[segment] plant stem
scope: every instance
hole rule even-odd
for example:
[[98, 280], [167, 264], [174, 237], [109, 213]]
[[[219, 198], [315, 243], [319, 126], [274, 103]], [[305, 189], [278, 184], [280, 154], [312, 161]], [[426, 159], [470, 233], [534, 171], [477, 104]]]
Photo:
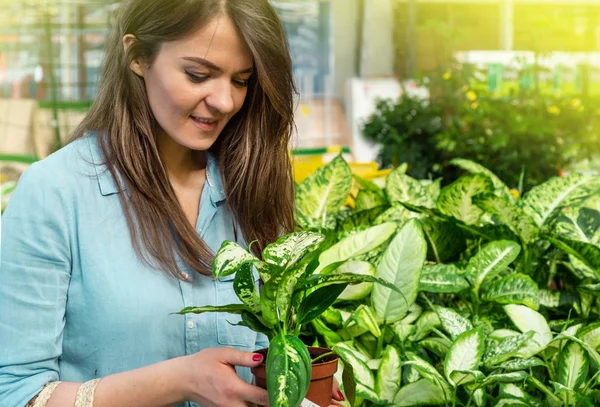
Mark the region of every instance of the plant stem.
[[327, 357], [336, 354], [333, 352], [327, 352], [313, 359], [312, 359], [311, 363], [313, 364], [320, 360], [325, 358]]
[[383, 329], [385, 329], [385, 325], [381, 331], [381, 333], [380, 337], [378, 339], [377, 343], [377, 347], [376, 351], [375, 358], [376, 359], [380, 358], [383, 351], [383, 346], [384, 338]]

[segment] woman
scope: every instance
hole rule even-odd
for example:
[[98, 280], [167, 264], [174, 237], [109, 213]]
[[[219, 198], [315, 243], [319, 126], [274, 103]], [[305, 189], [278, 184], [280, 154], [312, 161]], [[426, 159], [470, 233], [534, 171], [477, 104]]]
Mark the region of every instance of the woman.
[[123, 5], [107, 50], [98, 96], [68, 146], [31, 167], [22, 177], [4, 215], [0, 275], [0, 406], [92, 406], [96, 407], [194, 405], [240, 407], [252, 403], [267, 405], [266, 391], [252, 385], [248, 367], [259, 365], [262, 356], [251, 352], [267, 343], [247, 328], [230, 325], [234, 318], [227, 314], [169, 315], [189, 305], [224, 304], [236, 301], [231, 278], [215, 282], [209, 277], [212, 258], [224, 240], [257, 241], [255, 253], [293, 227], [293, 186], [287, 149], [293, 122], [293, 87], [290, 58], [282, 26], [267, 0], [132, 0]]

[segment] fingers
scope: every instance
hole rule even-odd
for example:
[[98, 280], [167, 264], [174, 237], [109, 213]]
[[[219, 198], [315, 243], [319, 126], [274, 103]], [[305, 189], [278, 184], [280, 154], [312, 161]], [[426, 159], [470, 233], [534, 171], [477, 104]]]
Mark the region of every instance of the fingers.
[[230, 348], [223, 348], [221, 353], [220, 353], [222, 361], [234, 366], [256, 367], [262, 363], [263, 359], [263, 355], [257, 353], [240, 351]]
[[268, 394], [266, 390], [255, 386], [246, 384], [243, 388], [241, 395], [243, 400], [254, 404], [258, 406], [268, 407], [269, 403]]
[[334, 377], [333, 381], [332, 392], [332, 396], [335, 401], [344, 401], [345, 399], [343, 394], [340, 389], [340, 387], [338, 382]]

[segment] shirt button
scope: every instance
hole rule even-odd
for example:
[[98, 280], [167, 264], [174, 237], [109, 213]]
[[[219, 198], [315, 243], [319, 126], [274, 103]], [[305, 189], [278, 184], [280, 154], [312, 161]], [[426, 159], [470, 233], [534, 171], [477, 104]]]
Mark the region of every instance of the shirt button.
[[193, 321], [189, 321], [187, 322], [187, 326], [189, 329], [193, 329], [195, 327], [195, 323]]
[[184, 279], [187, 279], [185, 280], [189, 279], [189, 274], [185, 272], [182, 274], [182, 275]]

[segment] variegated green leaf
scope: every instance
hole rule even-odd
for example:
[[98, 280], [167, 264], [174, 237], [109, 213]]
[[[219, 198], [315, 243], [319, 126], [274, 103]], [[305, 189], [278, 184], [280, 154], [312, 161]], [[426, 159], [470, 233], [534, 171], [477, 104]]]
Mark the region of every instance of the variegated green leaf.
[[600, 283], [595, 283], [597, 284], [584, 284], [577, 286], [577, 291], [590, 295], [592, 295], [598, 297], [600, 296]]
[[528, 307], [521, 305], [510, 304], [503, 307], [505, 311], [515, 326], [523, 333], [533, 330], [535, 333], [528, 345], [519, 352], [519, 357], [528, 358], [535, 355], [546, 347], [552, 339], [552, 333], [544, 316]]
[[406, 357], [407, 361], [402, 362], [402, 365], [412, 366], [423, 378], [429, 381], [441, 390], [446, 400], [450, 400], [452, 392], [450, 386], [444, 377], [429, 363], [412, 352], [407, 352]]
[[311, 322], [312, 327], [314, 328], [317, 333], [323, 337], [327, 346], [331, 347], [343, 341], [344, 340], [339, 334], [332, 330], [324, 324], [321, 320], [317, 318]]
[[568, 334], [564, 333], [559, 333], [553, 341], [562, 341], [566, 339], [578, 343], [584, 349], [586, 350], [589, 356], [591, 361], [593, 361], [596, 368], [600, 366], [600, 354], [591, 346], [586, 342], [580, 339]]
[[485, 379], [485, 375], [481, 371], [477, 370], [455, 370], [450, 373], [450, 379], [454, 384], [455, 387], [468, 383], [474, 383], [481, 382]]
[[245, 263], [240, 267], [239, 267], [234, 280], [233, 287], [236, 294], [242, 303], [248, 306], [250, 310], [255, 314], [261, 311], [259, 293], [255, 283], [255, 279], [253, 273], [252, 263]]
[[461, 384], [466, 384], [472, 381], [476, 378], [469, 374], [461, 373], [455, 375], [451, 374], [455, 371], [469, 371], [476, 370], [479, 364], [484, 351], [485, 343], [484, 332], [480, 329], [472, 329], [457, 336], [450, 348], [444, 362], [444, 369], [447, 380], [455, 387]]
[[506, 240], [500, 240], [491, 242], [482, 247], [469, 261], [466, 273], [469, 278], [473, 281], [473, 291], [478, 294], [480, 288], [484, 281], [488, 281], [492, 279], [507, 268], [518, 256], [521, 249], [520, 245], [515, 242]]
[[499, 197], [491, 193], [482, 193], [473, 197], [473, 203], [487, 213], [497, 218], [499, 222], [509, 227], [525, 243], [530, 243], [539, 236], [539, 228], [525, 211], [515, 204], [505, 199]]
[[310, 383], [312, 369], [310, 356], [306, 345], [296, 337], [289, 335], [278, 335], [270, 341], [270, 344], [266, 362], [266, 373], [267, 389], [269, 396], [269, 405], [275, 407], [286, 407], [300, 405], [305, 397]]
[[473, 394], [472, 395], [473, 399], [478, 407], [485, 407], [485, 406], [487, 402], [487, 393], [483, 390], [485, 389], [478, 389], [471, 393]]
[[452, 264], [440, 264], [428, 265], [423, 268], [420, 279], [419, 290], [422, 291], [437, 293], [457, 293], [469, 287], [470, 285], [456, 265]]
[[356, 274], [348, 273], [341, 274], [319, 275], [321, 274], [314, 275], [306, 279], [302, 284], [302, 288], [309, 288], [317, 286], [324, 286], [333, 284], [346, 283], [353, 285], [368, 282], [377, 284], [374, 286], [381, 285], [390, 289], [397, 293], [402, 293], [396, 285], [375, 276]]
[[401, 388], [394, 398], [393, 406], [398, 407], [407, 407], [426, 406], [443, 405], [446, 403], [446, 399], [442, 390], [428, 380], [424, 379], [420, 379]]
[[575, 257], [583, 263], [595, 273], [597, 277], [600, 277], [600, 247], [592, 244], [565, 238], [561, 236], [554, 236], [546, 235], [545, 238], [550, 241], [553, 245], [571, 255]]
[[378, 193], [383, 196], [385, 195], [385, 194], [382, 188], [380, 188], [377, 184], [362, 177], [356, 174], [351, 175], [358, 186], [360, 190], [365, 190]]
[[577, 343], [573, 342], [569, 342], [562, 350], [559, 355], [558, 372], [558, 379], [561, 384], [572, 390], [578, 390], [587, 377], [589, 369], [589, 361], [586, 353], [582, 347]]
[[441, 326], [441, 322], [439, 317], [437, 313], [432, 311], [425, 311], [416, 322], [416, 330], [414, 334], [409, 339], [414, 342], [416, 342], [426, 337], [433, 329]]
[[372, 209], [386, 204], [387, 200], [382, 195], [377, 192], [366, 190], [360, 190], [357, 195], [355, 202], [355, 209], [358, 211], [362, 211]]
[[442, 358], [446, 356], [449, 350], [452, 343], [448, 339], [444, 338], [436, 337], [432, 337], [421, 340], [418, 344], [432, 352], [438, 356]]
[[250, 311], [247, 305], [243, 304], [228, 304], [230, 305], [216, 306], [203, 306], [199, 307], [191, 306], [185, 308], [176, 313], [182, 315], [188, 313], [200, 314], [208, 312], [223, 312], [237, 315], [241, 315], [245, 311]]
[[362, 304], [357, 308], [352, 317], [355, 322], [361, 327], [365, 328], [378, 339], [382, 334], [377, 320], [370, 307], [366, 305]]
[[393, 400], [400, 387], [402, 375], [401, 364], [400, 366], [401, 358], [400, 353], [396, 347], [390, 345], [385, 348], [381, 361], [377, 370], [377, 375], [375, 385], [375, 392], [379, 395], [380, 399], [385, 400], [390, 404]]
[[396, 232], [397, 225], [391, 222], [371, 227], [367, 229], [348, 236], [320, 254], [319, 259], [319, 266], [314, 273], [319, 273], [328, 265], [336, 262], [354, 259], [369, 252], [388, 241]]
[[426, 179], [419, 180], [421, 184], [433, 201], [437, 202], [441, 192], [441, 186], [442, 178], [438, 178], [434, 180]]
[[388, 222], [394, 222], [398, 223], [402, 225], [407, 221], [412, 218], [418, 217], [419, 215], [412, 212], [405, 208], [403, 204], [395, 203], [390, 207], [375, 218], [373, 222], [374, 225], [377, 225]]
[[498, 401], [495, 405], [495, 407], [531, 407], [531, 405], [525, 401], [520, 399], [514, 398], [502, 398], [498, 400]]
[[594, 349], [599, 350], [600, 348], [600, 322], [597, 322], [586, 326], [582, 328], [578, 331], [576, 336], [588, 344]]
[[388, 199], [392, 202], [404, 202], [431, 208], [435, 207], [435, 202], [428, 193], [427, 189], [423, 187], [419, 181], [407, 175], [394, 170], [388, 176], [386, 180], [386, 191]]
[[520, 382], [528, 378], [529, 375], [523, 371], [518, 371], [514, 372], [493, 374], [488, 375], [484, 381], [480, 383], [474, 384], [473, 387], [479, 388], [483, 388], [489, 385], [497, 383], [511, 383]]
[[427, 259], [439, 263], [451, 261], [466, 249], [466, 240], [464, 232], [453, 222], [439, 220], [432, 217], [427, 217], [419, 220], [423, 227], [423, 232], [428, 244]]
[[459, 335], [463, 334], [464, 332], [469, 331], [473, 329], [473, 325], [469, 320], [450, 308], [443, 307], [439, 306], [434, 306], [434, 309], [438, 316], [444, 329], [448, 332], [453, 340], [457, 339]]
[[521, 274], [510, 274], [497, 281], [492, 282], [487, 289], [483, 296], [484, 300], [497, 302], [501, 304], [520, 304], [525, 305], [535, 310], [539, 310], [539, 296], [537, 284], [528, 276]]
[[508, 371], [513, 371], [524, 370], [539, 366], [543, 366], [545, 365], [543, 361], [537, 358], [529, 358], [525, 359], [521, 358], [510, 360], [499, 365], [496, 367]]
[[336, 229], [336, 234], [339, 241], [349, 235], [369, 228], [380, 223], [375, 223], [375, 220], [383, 213], [387, 206], [381, 206], [367, 210], [353, 212], [347, 217], [338, 223], [338, 227]]
[[482, 174], [474, 174], [461, 177], [458, 180], [442, 189], [437, 204], [438, 209], [443, 213], [447, 215], [452, 216], [468, 224], [477, 224], [484, 212], [472, 203], [473, 196], [483, 192], [493, 191], [494, 187], [492, 182], [489, 178]]
[[[374, 266], [368, 262], [360, 261], [348, 261], [335, 270], [332, 274], [351, 274], [375, 276], [376, 270]], [[367, 282], [347, 287], [337, 299], [345, 301], [355, 300], [359, 300], [365, 297], [371, 293], [373, 285], [371, 282]]]
[[212, 269], [213, 278], [221, 278], [232, 274], [236, 271], [238, 267], [245, 263], [252, 262], [258, 262], [259, 260], [245, 249], [236, 243], [231, 241], [224, 241], [222, 244], [214, 259]]
[[370, 370], [365, 361], [358, 357], [356, 351], [352, 350], [349, 346], [342, 342], [332, 347], [333, 352], [339, 356], [343, 360], [345, 365], [349, 364], [352, 366], [356, 383], [374, 390], [375, 386], [375, 379], [372, 371]]
[[539, 227], [542, 227], [556, 216], [560, 208], [576, 204], [597, 193], [600, 189], [600, 178], [582, 175], [575, 172], [565, 177], [554, 177], [547, 181], [531, 189], [525, 196], [523, 200], [525, 212], [534, 220]]
[[[491, 345], [487, 347], [483, 357], [483, 362], [486, 367], [490, 367], [503, 362], [518, 354], [519, 350], [536, 334], [533, 330], [525, 333], [517, 335], [509, 336], [503, 339], [497, 345]], [[514, 370], [521, 370], [519, 369], [511, 369]]]
[[554, 226], [554, 233], [558, 235], [566, 237], [570, 239], [600, 245], [600, 195], [592, 197], [584, 202], [582, 206], [566, 207], [561, 209]]
[[400, 290], [399, 294], [389, 288], [378, 284], [373, 287], [371, 298], [376, 315], [381, 319], [390, 323], [401, 319], [407, 312], [417, 297], [421, 270], [425, 261], [426, 245], [420, 224], [415, 220], [409, 220], [391, 242], [378, 266], [376, 276], [391, 283]]
[[302, 228], [326, 228], [330, 229], [335, 227], [335, 215], [347, 197], [352, 185], [352, 174], [349, 166], [340, 155], [335, 158], [328, 164], [320, 168], [303, 181], [296, 189], [295, 203], [296, 215], [297, 220]]
[[488, 177], [492, 182], [494, 186], [496, 195], [512, 201], [514, 201], [514, 198], [510, 192], [510, 190], [505, 183], [500, 180], [495, 174], [486, 168], [479, 164], [469, 160], [460, 158], [455, 158], [450, 161], [450, 164], [461, 168], [474, 174], [482, 174]]
[[266, 262], [280, 267], [286, 269], [292, 267], [304, 256], [317, 248], [320, 243], [324, 240], [324, 236], [319, 233], [307, 231], [297, 232], [288, 234], [280, 238], [274, 243], [270, 244], [264, 249], [262, 254], [263, 258]]

